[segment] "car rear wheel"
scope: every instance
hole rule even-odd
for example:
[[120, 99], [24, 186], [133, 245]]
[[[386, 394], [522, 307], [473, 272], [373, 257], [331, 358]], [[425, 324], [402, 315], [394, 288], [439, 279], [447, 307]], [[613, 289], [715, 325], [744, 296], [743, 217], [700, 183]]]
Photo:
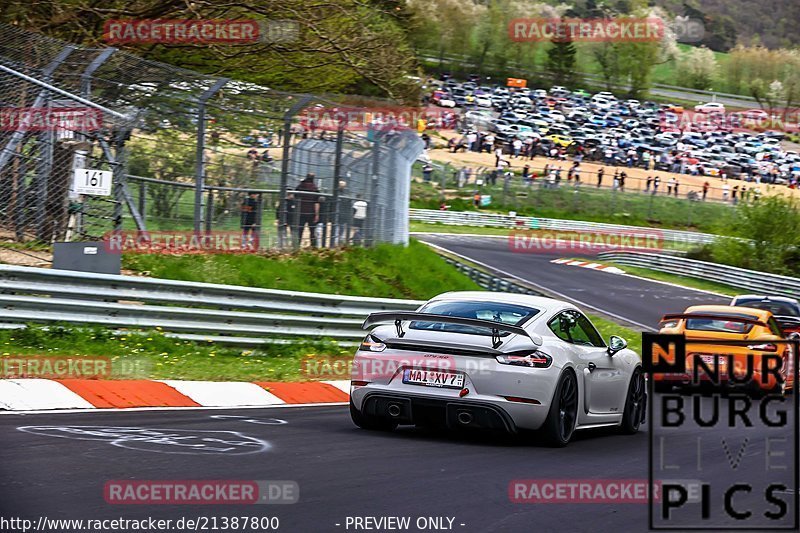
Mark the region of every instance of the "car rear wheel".
[[351, 400], [349, 405], [351, 418], [355, 425], [362, 429], [381, 431], [392, 431], [397, 427], [397, 423], [385, 418], [367, 415], [357, 410]]
[[578, 394], [577, 381], [574, 373], [567, 369], [561, 376], [554, 395], [547, 418], [542, 429], [546, 440], [551, 446], [563, 447], [570, 441], [576, 425], [578, 408]]
[[639, 367], [634, 372], [630, 382], [621, 424], [620, 431], [625, 434], [632, 434], [637, 433], [643, 419], [646, 402], [645, 383], [644, 377]]

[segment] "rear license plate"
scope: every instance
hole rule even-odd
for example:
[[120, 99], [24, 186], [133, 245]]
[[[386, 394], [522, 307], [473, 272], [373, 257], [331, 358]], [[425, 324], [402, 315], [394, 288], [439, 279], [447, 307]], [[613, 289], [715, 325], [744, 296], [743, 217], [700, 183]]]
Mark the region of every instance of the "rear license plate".
[[405, 369], [403, 375], [403, 383], [417, 385], [450, 388], [456, 388], [461, 389], [464, 385], [464, 374], [450, 372], [410, 369]]

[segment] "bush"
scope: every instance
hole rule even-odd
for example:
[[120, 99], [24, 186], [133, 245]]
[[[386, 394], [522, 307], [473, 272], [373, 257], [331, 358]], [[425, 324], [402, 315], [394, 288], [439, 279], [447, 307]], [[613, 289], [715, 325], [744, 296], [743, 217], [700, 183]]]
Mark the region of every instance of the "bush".
[[732, 220], [730, 230], [733, 238], [721, 238], [710, 246], [711, 255], [714, 261], [728, 265], [786, 275], [800, 274], [800, 214], [796, 200], [780, 196], [770, 196], [764, 198], [743, 202], [737, 206], [736, 217]]

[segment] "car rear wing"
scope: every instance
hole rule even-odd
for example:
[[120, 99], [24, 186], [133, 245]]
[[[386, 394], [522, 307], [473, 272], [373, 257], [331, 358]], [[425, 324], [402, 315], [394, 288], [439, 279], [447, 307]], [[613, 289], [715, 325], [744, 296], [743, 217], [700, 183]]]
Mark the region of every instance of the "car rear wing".
[[368, 329], [374, 325], [394, 323], [398, 337], [403, 337], [402, 321], [420, 321], [444, 324], [454, 324], [487, 329], [492, 332], [492, 342], [495, 349], [501, 345], [500, 332], [512, 333], [524, 336], [535, 342], [529, 333], [523, 327], [490, 320], [469, 318], [428, 313], [412, 312], [376, 312], [370, 314], [362, 325], [362, 329]]
[[678, 313], [676, 314], [667, 314], [662, 317], [661, 322], [673, 320], [694, 319], [721, 320], [726, 320], [732, 322], [738, 322], [762, 326], [769, 328], [768, 324], [756, 318], [738, 316], [734, 316], [718, 313]]

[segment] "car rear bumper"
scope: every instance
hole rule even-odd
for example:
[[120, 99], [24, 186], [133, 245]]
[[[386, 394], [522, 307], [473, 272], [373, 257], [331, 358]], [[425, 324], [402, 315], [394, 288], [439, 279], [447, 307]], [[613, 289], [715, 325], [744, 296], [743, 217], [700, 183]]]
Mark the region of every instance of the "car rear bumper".
[[413, 392], [404, 390], [399, 391], [381, 387], [366, 386], [352, 388], [351, 397], [354, 407], [366, 415], [390, 419], [401, 425], [426, 425], [468, 429], [496, 430], [511, 433], [517, 433], [521, 430], [536, 430], [543, 424], [548, 414], [549, 405], [524, 403], [507, 400], [502, 397], [463, 398]]
[[362, 413], [371, 416], [377, 416], [393, 420], [400, 424], [436, 425], [452, 428], [495, 430], [511, 433], [517, 433], [518, 429], [510, 415], [504, 410], [492, 404], [478, 401], [450, 401], [440, 398], [420, 396], [411, 396], [392, 393], [377, 392], [367, 394], [362, 401]]

